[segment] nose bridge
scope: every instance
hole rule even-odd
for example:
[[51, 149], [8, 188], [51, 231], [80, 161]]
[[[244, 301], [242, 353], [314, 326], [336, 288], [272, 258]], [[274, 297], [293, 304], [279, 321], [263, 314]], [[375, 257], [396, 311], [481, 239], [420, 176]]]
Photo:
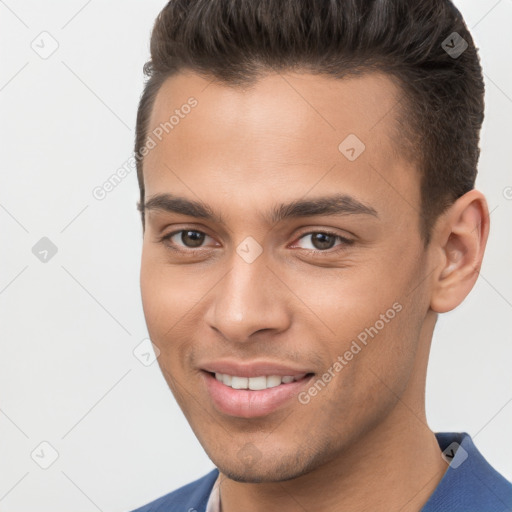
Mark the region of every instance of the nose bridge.
[[246, 341], [254, 332], [264, 329], [280, 330], [286, 328], [287, 318], [285, 303], [278, 300], [279, 287], [273, 282], [276, 278], [267, 266], [267, 257], [261, 253], [253, 259], [255, 252], [255, 247], [251, 245], [251, 241], [241, 243], [232, 257], [230, 263], [231, 270], [227, 273], [216, 288], [215, 298], [210, 307], [207, 319], [211, 327], [215, 328], [231, 341]]

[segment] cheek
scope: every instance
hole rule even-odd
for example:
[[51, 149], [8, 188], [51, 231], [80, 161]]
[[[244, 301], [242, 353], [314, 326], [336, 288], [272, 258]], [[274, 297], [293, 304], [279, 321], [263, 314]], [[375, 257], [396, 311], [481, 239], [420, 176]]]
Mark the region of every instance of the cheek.
[[[140, 278], [141, 294], [144, 314], [149, 336], [152, 342], [159, 350], [157, 361], [163, 376], [175, 396], [179, 388], [175, 380], [181, 381], [176, 367], [172, 365], [177, 360], [175, 354], [179, 346], [175, 331], [179, 325], [178, 320], [183, 314], [176, 287], [173, 286], [161, 265], [151, 261], [147, 256], [143, 256], [142, 261]], [[171, 341], [177, 340], [177, 344]]]
[[152, 341], [160, 347], [165, 345], [164, 340], [173, 335], [173, 326], [181, 316], [185, 315], [186, 297], [183, 297], [183, 290], [173, 277], [171, 269], [167, 267], [152, 254], [150, 250], [144, 248], [141, 263], [140, 281], [142, 305], [146, 322]]
[[162, 369], [177, 377], [187, 365], [185, 361], [190, 351], [192, 339], [196, 336], [201, 324], [201, 301], [205, 301], [205, 294], [212, 285], [207, 282], [203, 284], [198, 278], [198, 271], [192, 268], [174, 267], [162, 259], [161, 255], [148, 249], [144, 249], [142, 257], [140, 279], [141, 295], [144, 314], [148, 331], [150, 338], [160, 351], [158, 362]]
[[[346, 350], [343, 345], [361, 334], [364, 342], [366, 328], [375, 331], [374, 326], [377, 321], [377, 332], [386, 331], [396, 315], [393, 305], [403, 294], [402, 284], [396, 280], [388, 283], [385, 278], [379, 280], [378, 273], [385, 274], [384, 270], [369, 264], [364, 268], [359, 265], [338, 269], [315, 269], [311, 267], [308, 272], [297, 272], [286, 277], [290, 287], [309, 309], [312, 315], [308, 315], [310, 328], [314, 328], [333, 341], [331, 349]], [[384, 314], [384, 320], [380, 319]]]
[[[360, 268], [347, 268], [327, 276], [301, 275], [293, 288], [313, 312], [303, 324], [301, 331], [308, 331], [312, 339], [321, 337], [324, 341], [317, 347], [322, 353], [322, 359], [335, 375], [327, 386], [329, 391], [321, 393], [326, 406], [337, 406], [353, 408], [353, 414], [365, 414], [364, 410], [357, 411], [359, 405], [375, 399], [375, 411], [393, 401], [394, 393], [401, 394], [409, 376], [413, 363], [419, 334], [418, 327], [421, 323], [421, 313], [414, 305], [408, 284], [414, 269], [402, 265], [400, 273], [395, 267], [393, 275], [392, 269], [376, 262], [363, 273]], [[343, 369], [336, 371], [334, 367], [336, 361], [342, 365]], [[377, 278], [382, 273], [384, 278]]]
[[[330, 429], [337, 433], [344, 442], [349, 443], [356, 437], [363, 435], [389, 413], [403, 394], [414, 366], [415, 341], [404, 321], [407, 310], [403, 309], [381, 329], [376, 331], [363, 327], [365, 319], [374, 317], [367, 311], [359, 317], [355, 315], [350, 326], [339, 324], [338, 337], [328, 345], [330, 365], [324, 374], [318, 376], [320, 380], [329, 381], [325, 386], [320, 382], [316, 382], [316, 390], [309, 388], [309, 403], [303, 406], [305, 411], [312, 411], [303, 415], [304, 420], [299, 428], [312, 432], [317, 430]], [[357, 337], [361, 332], [365, 335]], [[373, 319], [371, 326], [376, 323]], [[319, 423], [324, 424], [320, 429]]]

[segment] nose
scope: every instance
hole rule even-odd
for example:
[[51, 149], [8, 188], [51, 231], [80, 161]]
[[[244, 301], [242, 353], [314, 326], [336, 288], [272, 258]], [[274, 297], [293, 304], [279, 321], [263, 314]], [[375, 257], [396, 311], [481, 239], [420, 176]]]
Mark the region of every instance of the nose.
[[265, 330], [279, 332], [286, 330], [289, 326], [291, 316], [290, 309], [292, 303], [290, 291], [269, 267], [266, 258], [261, 256], [250, 264], [242, 259], [236, 253], [232, 260], [231, 269], [214, 288], [214, 298], [210, 303], [206, 316], [206, 320], [210, 327], [217, 331], [227, 340], [238, 343], [244, 343], [253, 340], [255, 334]]

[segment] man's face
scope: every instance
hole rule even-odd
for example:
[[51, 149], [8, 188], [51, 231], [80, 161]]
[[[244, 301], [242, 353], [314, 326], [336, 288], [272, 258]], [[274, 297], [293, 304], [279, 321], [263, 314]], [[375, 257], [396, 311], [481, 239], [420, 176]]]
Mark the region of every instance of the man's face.
[[[237, 481], [277, 481], [304, 474], [340, 456], [372, 429], [387, 422], [397, 428], [398, 418], [391, 422], [398, 399], [421, 399], [421, 372], [416, 377], [418, 343], [431, 340], [424, 323], [429, 308], [428, 253], [424, 251], [419, 231], [420, 179], [412, 164], [398, 159], [392, 148], [392, 131], [399, 93], [387, 77], [375, 74], [341, 80], [304, 74], [270, 74], [247, 90], [225, 87], [187, 72], [166, 80], [156, 98], [148, 134], [175, 115], [171, 126], [144, 159], [145, 202], [164, 194], [205, 205], [212, 217], [189, 210], [172, 211], [177, 202], [156, 201], [146, 212], [141, 274], [142, 300], [150, 337], [160, 351], [159, 362], [162, 372], [202, 446], [219, 469]], [[309, 201], [302, 210], [279, 207], [286, 204]], [[320, 198], [342, 198], [323, 209]], [[183, 107], [191, 96], [198, 102], [191, 108]], [[236, 386], [268, 389], [234, 389], [228, 385]]]

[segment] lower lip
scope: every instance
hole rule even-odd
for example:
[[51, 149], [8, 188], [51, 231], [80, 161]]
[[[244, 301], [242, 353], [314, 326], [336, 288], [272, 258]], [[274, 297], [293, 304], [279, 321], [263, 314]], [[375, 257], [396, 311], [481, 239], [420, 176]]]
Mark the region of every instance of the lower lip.
[[289, 401], [297, 396], [302, 388], [304, 388], [314, 375], [307, 375], [302, 379], [263, 390], [237, 390], [225, 385], [221, 382], [217, 380], [215, 376], [208, 372], [202, 372], [206, 383], [207, 390], [216, 408], [221, 412], [228, 415], [245, 418], [261, 417], [269, 414], [285, 404]]

